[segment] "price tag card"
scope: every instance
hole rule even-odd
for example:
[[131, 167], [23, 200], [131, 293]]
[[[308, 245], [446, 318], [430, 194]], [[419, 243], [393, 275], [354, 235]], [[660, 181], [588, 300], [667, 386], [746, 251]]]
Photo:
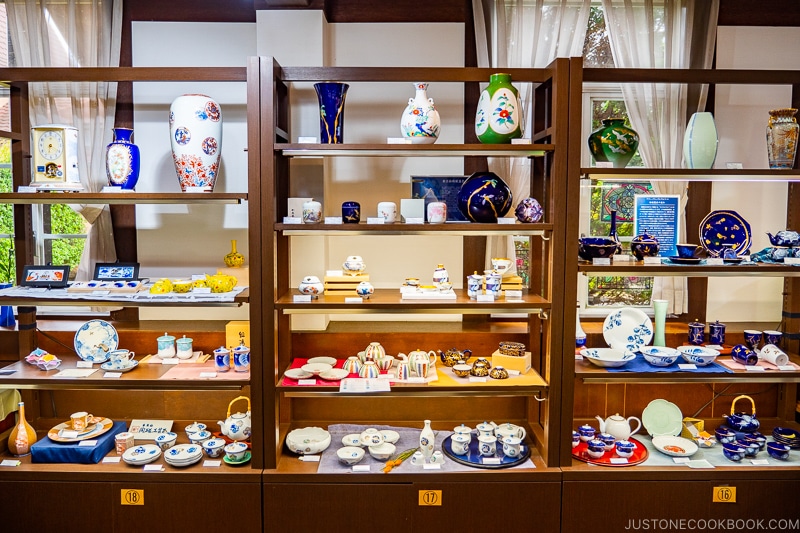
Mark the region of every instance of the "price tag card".
[[770, 464], [768, 460], [766, 459], [754, 459], [750, 462], [754, 465], [768, 465]]
[[630, 255], [624, 254], [615, 254], [613, 257], [613, 261], [614, 263], [621, 262], [632, 262], [634, 259], [634, 257]]
[[404, 137], [387, 137], [387, 144], [412, 144], [412, 139]]
[[110, 294], [110, 291], [106, 290], [95, 290], [91, 292], [92, 297], [93, 296], [106, 296]]
[[293, 295], [293, 302], [296, 303], [309, 303], [313, 300], [312, 299], [311, 295], [305, 294], [301, 294], [303, 295]]
[[356, 303], [358, 304], [363, 303], [363, 299], [359, 297], [345, 297], [345, 303]]
[[103, 376], [105, 378], [119, 378], [122, 376], [122, 372], [105, 372]]
[[2, 369], [4, 370], [0, 370], [0, 375], [6, 376], [7, 375], [11, 375], [17, 372], [15, 371], [17, 370], [9, 369]]
[[207, 287], [194, 287], [192, 290], [193, 293], [198, 294], [211, 294], [211, 288]]
[[79, 433], [78, 431], [70, 430], [61, 430], [60, 435], [62, 438], [69, 439], [73, 439], [78, 437]]
[[483, 464], [492, 465], [499, 465], [500, 463], [500, 458], [498, 457], [484, 457], [480, 460]]
[[164, 471], [164, 469], [163, 465], [159, 464], [147, 464], [149, 465], [144, 465], [143, 471], [147, 472], [159, 472]]
[[784, 258], [784, 262], [785, 264], [794, 265], [800, 265], [800, 258], [793, 257], [791, 258]]
[[794, 366], [790, 365], [781, 365], [776, 368], [781, 371], [793, 371], [795, 370]]
[[627, 458], [617, 457], [613, 457], [608, 460], [612, 464], [626, 464], [629, 462]]
[[320, 462], [321, 456], [319, 455], [304, 455], [300, 457], [300, 460], [304, 462]]
[[408, 224], [424, 224], [424, 218], [420, 217], [406, 217], [405, 219], [405, 223]]
[[204, 460], [203, 464], [203, 468], [204, 467], [216, 468], [221, 466], [221, 461], [219, 460]]
[[328, 216], [324, 217], [324, 224], [332, 224], [339, 225], [343, 223], [343, 220], [341, 216]]
[[518, 376], [521, 374], [519, 370], [506, 369], [507, 373], [508, 371], [509, 376]]
[[522, 291], [520, 290], [507, 290], [506, 289], [505, 294], [506, 299], [521, 299], [522, 297]]
[[106, 193], [112, 193], [121, 192], [124, 190], [119, 186], [106, 186], [102, 187], [101, 192]]
[[180, 359], [176, 358], [172, 358], [162, 359], [161, 364], [164, 365], [176, 365], [180, 363]]
[[300, 144], [316, 144], [317, 142], [317, 138], [312, 136], [299, 136], [297, 142]]
[[694, 364], [679, 364], [678, 367], [682, 370], [696, 370], [697, 368], [698, 367]]
[[193, 281], [200, 280], [206, 280], [206, 275], [204, 274], [193, 274], [191, 277], [192, 282]]
[[314, 386], [317, 383], [316, 378], [312, 378], [314, 379], [299, 379], [298, 381], [298, 385]]
[[353, 465], [352, 470], [352, 471], [357, 473], [360, 472], [370, 472], [370, 465]]
[[216, 378], [217, 376], [216, 372], [201, 372], [199, 375], [200, 378]]
[[468, 379], [469, 382], [474, 383], [483, 383], [487, 382], [487, 378], [485, 377], [470, 376]]
[[493, 302], [495, 301], [494, 296], [494, 294], [489, 293], [491, 294], [478, 294], [476, 298], [478, 302]]
[[685, 464], [690, 462], [690, 459], [687, 457], [673, 457], [673, 461], [677, 464]]
[[92, 362], [90, 361], [78, 361], [76, 364], [76, 368], [92, 368]]
[[707, 258], [706, 261], [708, 265], [718, 266], [719, 265], [723, 265], [724, 263], [723, 259], [716, 257], [718, 258], [711, 257], [713, 258]]
[[516, 138], [511, 140], [512, 145], [513, 144], [531, 144], [532, 142], [530, 138]]
[[78, 443], [78, 446], [85, 446], [92, 447], [96, 446], [98, 441], [96, 440], [83, 440]]
[[426, 383], [425, 378], [417, 376], [412, 376], [414, 377], [410, 377], [406, 380], [406, 383]]
[[17, 190], [18, 193], [33, 193], [37, 192], [37, 188], [36, 187], [28, 186], [19, 186]]
[[385, 219], [381, 217], [368, 217], [367, 220], [367, 224], [383, 224], [385, 223]]
[[516, 223], [516, 218], [504, 217], [502, 218], [498, 218], [498, 224], [510, 224], [512, 225]]
[[643, 264], [648, 265], [660, 265], [662, 261], [661, 262], [661, 257], [655, 256], [656, 257], [649, 256], [648, 257], [644, 257]]
[[594, 265], [605, 266], [610, 266], [611, 264], [611, 258], [593, 258], [592, 264]]
[[21, 461], [12, 459], [6, 459], [1, 462], [0, 461], [0, 466], [5, 467], [16, 467], [20, 465], [21, 465]]
[[302, 218], [298, 217], [284, 217], [283, 219], [283, 223], [286, 224], [303, 224]]
[[716, 467], [704, 459], [701, 460], [693, 460], [686, 463], [689, 468], [698, 469], [712, 469]]
[[104, 463], [112, 464], [116, 463], [120, 463], [121, 459], [121, 457], [117, 456], [107, 456], [109, 457], [104, 457], [101, 462]]
[[441, 464], [437, 463], [432, 464], [428, 463], [423, 464], [423, 470], [441, 470]]
[[748, 372], [764, 372], [766, 369], [763, 367], [755, 365], [746, 365], [744, 369]]
[[208, 192], [208, 188], [201, 186], [188, 186], [184, 188], [184, 192], [189, 193], [203, 193]]
[[720, 345], [707, 344], [706, 347], [712, 349], [717, 350], [721, 350], [724, 348]]
[[391, 373], [387, 373], [385, 374], [380, 374], [378, 377], [378, 379], [389, 379], [391, 380], [395, 378], [395, 374]]
[[344, 275], [342, 270], [326, 270], [326, 274], [324, 275], [331, 277], [342, 276]]

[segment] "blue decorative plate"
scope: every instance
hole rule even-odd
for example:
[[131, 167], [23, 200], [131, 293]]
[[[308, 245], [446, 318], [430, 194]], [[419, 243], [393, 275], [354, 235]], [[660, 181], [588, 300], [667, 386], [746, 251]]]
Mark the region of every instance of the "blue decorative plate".
[[747, 221], [734, 211], [726, 210], [717, 210], [708, 214], [701, 223], [699, 227], [700, 242], [710, 257], [722, 257], [723, 245], [733, 244], [737, 255], [744, 255], [749, 251], [751, 244], [751, 227]]
[[117, 349], [119, 344], [118, 334], [115, 328], [109, 323], [103, 320], [95, 319], [84, 323], [77, 331], [74, 338], [74, 347], [77, 354], [82, 360], [89, 361], [93, 363], [101, 363], [107, 360], [109, 352]]
[[484, 462], [479, 450], [479, 444], [476, 433], [473, 431], [468, 451], [466, 455], [458, 455], [453, 452], [451, 445], [451, 435], [445, 438], [442, 444], [442, 449], [445, 455], [451, 459], [461, 464], [477, 468], [492, 469], [506, 468], [520, 464], [526, 461], [530, 456], [530, 446], [526, 443], [522, 444], [520, 448], [520, 455], [517, 457], [510, 457], [505, 455], [502, 450], [502, 443], [496, 443], [496, 453], [494, 458], [500, 462]]
[[603, 336], [608, 345], [612, 348], [636, 352], [643, 346], [649, 345], [653, 337], [653, 327], [651, 319], [642, 311], [635, 308], [625, 307], [610, 313], [606, 318], [603, 325]]

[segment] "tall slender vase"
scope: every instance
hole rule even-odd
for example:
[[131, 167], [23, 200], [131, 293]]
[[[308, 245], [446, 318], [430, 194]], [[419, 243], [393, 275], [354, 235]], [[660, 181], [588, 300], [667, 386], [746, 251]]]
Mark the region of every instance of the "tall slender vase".
[[622, 253], [622, 249], [621, 242], [618, 236], [617, 231], [617, 211], [613, 209], [610, 213], [611, 219], [610, 223], [609, 238], [610, 238], [617, 242], [617, 248], [615, 252], [617, 254]]
[[19, 402], [18, 407], [18, 423], [11, 432], [8, 442], [8, 449], [11, 454], [17, 456], [23, 456], [30, 454], [30, 448], [37, 440], [36, 432], [32, 426], [26, 420], [25, 415], [24, 402]]
[[431, 427], [431, 420], [424, 420], [424, 427], [419, 437], [420, 450], [426, 459], [430, 458], [434, 451], [435, 435]]
[[685, 167], [691, 169], [711, 169], [715, 162], [719, 140], [713, 115], [709, 112], [699, 112], [693, 114], [690, 119], [684, 137], [683, 150]]
[[169, 119], [172, 154], [179, 183], [182, 191], [186, 191], [188, 187], [198, 187], [207, 191], [213, 191], [219, 171], [222, 142], [222, 113], [219, 104], [210, 97], [202, 94], [187, 94], [178, 97], [171, 103]]
[[653, 346], [666, 346], [665, 337], [665, 329], [666, 315], [668, 300], [654, 299], [653, 302], [655, 323], [654, 324], [654, 329]]
[[[14, 314], [12, 306], [4, 305], [0, 307], [0, 327], [14, 327], [16, 323]], [[11, 283], [0, 283], [0, 289], [4, 289], [12, 287], [14, 285]]]
[[345, 83], [333, 82], [326, 82], [322, 83], [316, 83], [314, 86], [318, 96], [320, 113], [320, 144], [343, 144], [344, 110], [346, 95], [349, 85]]
[[639, 144], [639, 138], [637, 132], [626, 126], [623, 118], [611, 118], [602, 120], [602, 127], [594, 131], [588, 138], [589, 149], [596, 162], [611, 162], [614, 168], [624, 168], [633, 157]]
[[224, 263], [229, 267], [236, 268], [241, 267], [245, 261], [245, 257], [241, 253], [237, 251], [237, 240], [231, 240], [231, 252], [225, 255], [224, 259]]
[[586, 334], [582, 327], [580, 320], [580, 302], [578, 302], [576, 314], [576, 348], [580, 348], [585, 347], [587, 338]]
[[511, 84], [511, 75], [504, 73], [491, 74], [489, 86], [481, 92], [478, 104], [475, 121], [475, 132], [480, 142], [487, 144], [497, 144], [510, 143], [512, 139], [522, 137], [522, 110], [518, 90]]
[[797, 123], [795, 116], [797, 109], [789, 108], [769, 110], [770, 117], [766, 133], [769, 167], [773, 169], [793, 169], [797, 146], [799, 125]]
[[106, 149], [106, 170], [109, 186], [118, 186], [126, 190], [134, 190], [139, 177], [140, 167], [140, 148], [133, 143], [133, 130], [129, 128], [113, 128], [113, 139]]
[[439, 114], [435, 108], [433, 99], [427, 97], [428, 83], [416, 82], [414, 85], [416, 93], [414, 97], [409, 99], [408, 104], [403, 113], [400, 125], [402, 135], [411, 140], [413, 144], [430, 144], [435, 143], [438, 137], [441, 124]]

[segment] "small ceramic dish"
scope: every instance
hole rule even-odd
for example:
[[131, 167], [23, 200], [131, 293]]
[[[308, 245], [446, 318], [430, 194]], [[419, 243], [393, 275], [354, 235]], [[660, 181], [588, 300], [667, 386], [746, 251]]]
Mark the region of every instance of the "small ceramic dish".
[[682, 346], [677, 348], [684, 360], [697, 366], [706, 366], [712, 363], [717, 357], [719, 355], [719, 351], [709, 348], [698, 346]]
[[365, 452], [363, 448], [354, 446], [346, 446], [337, 450], [337, 456], [340, 462], [347, 465], [354, 465], [361, 461], [365, 457]]
[[310, 373], [313, 375], [318, 375], [321, 373], [332, 369], [332, 365], [325, 363], [307, 363], [300, 368], [304, 371]]
[[341, 440], [342, 444], [346, 447], [351, 446], [355, 446], [360, 447], [361, 445], [360, 434], [349, 434], [344, 436]]
[[681, 352], [673, 348], [651, 346], [641, 347], [640, 351], [647, 362], [653, 366], [662, 367], [670, 366], [681, 356]]
[[698, 446], [692, 440], [681, 437], [665, 435], [660, 435], [652, 437], [652, 443], [657, 450], [666, 455], [677, 457], [689, 457], [695, 454], [698, 450]]
[[331, 436], [329, 432], [319, 427], [307, 427], [293, 430], [287, 434], [285, 441], [287, 448], [296, 453], [301, 455], [306, 454], [317, 454], [327, 449], [331, 442]]
[[470, 365], [463, 363], [465, 364], [457, 364], [452, 367], [453, 373], [458, 377], [468, 377], [472, 368]]
[[319, 357], [314, 357], [307, 360], [307, 364], [315, 364], [320, 363], [327, 364], [331, 366], [335, 366], [337, 359], [333, 357], [323, 356], [317, 356]]
[[580, 352], [583, 357], [596, 365], [602, 367], [620, 367], [624, 365], [635, 358], [634, 353], [629, 351], [611, 348], [594, 348], [588, 349], [584, 348]]
[[288, 378], [297, 380], [302, 379], [312, 378], [314, 374], [313, 374], [304, 370], [300, 368], [292, 368], [287, 370], [284, 374]]
[[380, 432], [383, 437], [384, 441], [389, 443], [393, 444], [397, 443], [400, 437], [399, 433], [395, 431], [391, 430], [381, 430]]
[[387, 442], [374, 446], [370, 446], [368, 449], [370, 454], [374, 459], [383, 461], [388, 459], [394, 454], [396, 449], [395, 445]]
[[349, 372], [347, 370], [340, 368], [331, 368], [331, 369], [321, 372], [318, 377], [324, 380], [333, 381], [337, 381], [345, 378], [349, 376]]

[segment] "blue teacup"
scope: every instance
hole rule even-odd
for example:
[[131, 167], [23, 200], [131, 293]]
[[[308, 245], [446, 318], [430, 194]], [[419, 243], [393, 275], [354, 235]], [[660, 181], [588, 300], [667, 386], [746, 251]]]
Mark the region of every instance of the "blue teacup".
[[765, 436], [759, 432], [754, 432], [745, 434], [745, 441], [750, 442], [755, 442], [759, 446], [759, 450], [763, 450], [766, 448], [766, 444], [767, 440]]
[[688, 342], [693, 345], [702, 345], [705, 340], [705, 323], [697, 322], [692, 322], [688, 324]]
[[627, 458], [632, 456], [636, 447], [636, 443], [626, 440], [616, 441], [616, 452], [619, 457]]
[[588, 425], [583, 425], [578, 428], [578, 432], [580, 436], [581, 441], [587, 442], [594, 438], [596, 431], [592, 426]]
[[759, 360], [757, 354], [746, 346], [742, 344], [736, 344], [731, 351], [731, 357], [734, 361], [743, 365], [750, 366], [757, 365]]
[[745, 439], [740, 439], [736, 441], [736, 445], [737, 444], [745, 449], [745, 457], [755, 457], [759, 450], [758, 442], [751, 442]]
[[605, 448], [606, 444], [602, 440], [598, 439], [592, 439], [587, 442], [587, 452], [590, 457], [597, 459], [603, 456], [606, 450]]
[[710, 340], [711, 344], [719, 345], [723, 345], [725, 341], [725, 333], [726, 325], [717, 321], [709, 325]]
[[767, 450], [770, 456], [776, 459], [783, 460], [788, 460], [789, 456], [790, 448], [788, 445], [781, 444], [776, 442], [769, 442], [767, 445]]
[[745, 456], [745, 448], [741, 446], [737, 442], [723, 443], [723, 453], [726, 458], [732, 461], [737, 462], [742, 460]]
[[579, 432], [573, 430], [572, 433], [572, 448], [574, 448], [578, 446], [581, 440], [581, 436]]
[[757, 330], [744, 330], [744, 335], [745, 345], [752, 350], [759, 348], [762, 338], [762, 332]]
[[614, 449], [615, 442], [616, 440], [614, 436], [610, 434], [606, 433], [601, 433], [596, 437], [600, 440], [604, 442], [605, 446], [605, 451], [610, 451]]
[[722, 444], [733, 443], [736, 439], [736, 435], [733, 431], [726, 427], [720, 427], [715, 430], [715, 435], [718, 442]]
[[677, 253], [680, 258], [693, 258], [697, 256], [701, 248], [697, 245], [693, 244], [676, 244]]

